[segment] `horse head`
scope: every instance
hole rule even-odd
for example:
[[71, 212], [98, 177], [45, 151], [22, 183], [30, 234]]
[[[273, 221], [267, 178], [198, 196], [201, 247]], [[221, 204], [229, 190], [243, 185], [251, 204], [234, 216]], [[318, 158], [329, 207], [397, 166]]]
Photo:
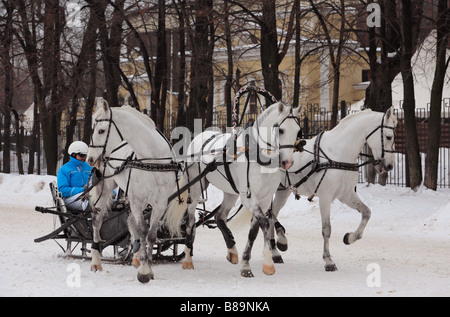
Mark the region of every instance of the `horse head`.
[[293, 156], [295, 144], [300, 128], [298, 117], [301, 112], [302, 107], [293, 108], [281, 102], [279, 102], [272, 105], [258, 118], [256, 126], [258, 130], [259, 139], [263, 140], [261, 141], [260, 146], [279, 153], [279, 167], [285, 170], [289, 169], [292, 165], [293, 161]]
[[121, 137], [119, 131], [112, 118], [112, 111], [106, 102], [103, 102], [103, 106], [93, 115], [92, 122], [92, 132], [90, 145], [86, 160], [89, 164], [93, 166], [106, 155], [105, 154], [110, 152], [112, 147], [120, 142]]
[[381, 119], [377, 116], [379, 124], [366, 138], [366, 142], [371, 149], [375, 160], [377, 163], [375, 166], [376, 172], [381, 173], [390, 171], [393, 169], [395, 161], [395, 128], [397, 124], [397, 120], [393, 112], [393, 106], [383, 113]]

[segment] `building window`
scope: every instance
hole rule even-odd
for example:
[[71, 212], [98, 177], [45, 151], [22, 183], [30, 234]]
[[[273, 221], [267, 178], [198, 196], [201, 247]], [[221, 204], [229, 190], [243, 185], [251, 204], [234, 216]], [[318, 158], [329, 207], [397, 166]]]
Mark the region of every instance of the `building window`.
[[370, 70], [362, 70], [362, 82], [369, 82], [370, 80]]

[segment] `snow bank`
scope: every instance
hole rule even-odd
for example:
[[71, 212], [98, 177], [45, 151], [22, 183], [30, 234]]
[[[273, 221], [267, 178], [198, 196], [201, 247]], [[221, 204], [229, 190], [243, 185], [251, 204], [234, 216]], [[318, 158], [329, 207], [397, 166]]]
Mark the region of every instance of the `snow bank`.
[[30, 175], [17, 175], [0, 173], [0, 201], [2, 205], [10, 205], [29, 206], [33, 207], [37, 205], [46, 206], [52, 206], [53, 204], [49, 188], [49, 183], [56, 181], [56, 176]]

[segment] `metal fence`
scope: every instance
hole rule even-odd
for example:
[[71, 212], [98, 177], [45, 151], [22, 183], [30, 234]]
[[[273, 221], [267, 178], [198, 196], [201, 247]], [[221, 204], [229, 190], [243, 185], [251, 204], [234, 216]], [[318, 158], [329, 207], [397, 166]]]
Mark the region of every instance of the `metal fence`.
[[[408, 164], [405, 147], [405, 133], [404, 120], [402, 112], [396, 111], [394, 113], [397, 117], [399, 123], [396, 129], [395, 146], [397, 152], [396, 156], [394, 169], [388, 173], [386, 183], [404, 187], [408, 186]], [[442, 116], [441, 139], [439, 153], [438, 188], [450, 188], [450, 100], [445, 98]], [[321, 132], [330, 130], [331, 124], [331, 112], [315, 104], [305, 104], [301, 120], [302, 132], [303, 139], [310, 139]], [[425, 175], [425, 153], [428, 140], [428, 125], [429, 109], [421, 108], [416, 108], [416, 122], [418, 137], [422, 160], [422, 175]], [[225, 112], [219, 112], [214, 114], [215, 125], [224, 131], [227, 123], [227, 117]], [[365, 166], [359, 169], [359, 183], [367, 183], [370, 166]], [[245, 114], [243, 122], [247, 122], [249, 118], [254, 118], [254, 114]], [[359, 163], [362, 163], [366, 158], [360, 156]], [[363, 152], [367, 154], [370, 150], [366, 147]], [[339, 112], [338, 119], [345, 116]]]

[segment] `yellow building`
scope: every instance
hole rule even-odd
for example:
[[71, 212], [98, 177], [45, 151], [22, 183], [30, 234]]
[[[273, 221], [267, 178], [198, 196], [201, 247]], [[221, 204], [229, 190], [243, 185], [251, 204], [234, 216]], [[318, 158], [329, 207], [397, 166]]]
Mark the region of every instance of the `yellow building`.
[[[300, 102], [304, 104], [311, 104], [325, 111], [331, 110], [333, 87], [332, 69], [328, 49], [323, 36], [316, 36], [321, 33], [318, 19], [312, 11], [302, 16], [301, 47], [302, 56], [309, 55], [302, 62], [300, 79], [301, 85]], [[258, 25], [247, 24], [244, 31], [239, 34], [239, 29], [242, 25], [234, 24], [232, 43], [233, 47], [233, 53], [234, 75], [239, 68], [240, 76], [239, 85], [243, 86], [247, 84], [254, 84], [260, 87], [264, 87], [260, 58], [260, 49], [258, 41], [260, 31]], [[346, 101], [348, 106], [364, 98], [368, 80], [367, 76], [369, 67], [364, 57], [364, 51], [358, 50], [360, 43], [350, 36], [345, 42], [340, 69], [340, 78], [339, 101]], [[167, 14], [167, 43], [169, 54], [168, 76], [169, 80], [166, 108], [170, 115], [168, 120], [170, 128], [174, 127], [178, 104], [177, 80], [178, 46], [178, 23], [171, 14]], [[142, 64], [142, 57], [135, 54], [129, 53], [133, 63], [129, 60], [123, 60], [122, 67], [133, 83], [141, 111], [150, 111], [151, 105], [150, 95], [151, 90], [145, 70]], [[227, 71], [227, 52], [224, 42], [216, 41], [213, 58], [214, 80], [214, 113], [225, 112], [224, 92], [225, 88], [225, 75]], [[282, 89], [282, 100], [292, 104], [294, 83], [295, 59], [295, 41], [293, 36], [285, 56], [279, 66], [280, 82]], [[277, 22], [279, 42], [284, 41], [289, 24], [287, 20], [290, 14], [287, 10], [291, 7], [287, 4], [283, 12], [277, 12]], [[332, 13], [327, 13], [327, 23], [336, 27], [331, 27], [331, 39], [334, 44], [339, 36], [337, 28], [340, 24], [340, 16]], [[356, 18], [355, 9], [350, 7], [346, 11], [346, 18], [349, 22]], [[186, 80], [189, 80], [190, 54], [186, 52]], [[128, 92], [123, 88], [121, 92], [125, 104], [129, 102]], [[150, 32], [149, 44], [156, 43], [156, 32]], [[220, 25], [216, 30], [216, 37], [223, 35], [223, 29]], [[157, 24], [153, 21], [146, 30]], [[307, 6], [303, 6], [302, 10], [308, 10]]]

